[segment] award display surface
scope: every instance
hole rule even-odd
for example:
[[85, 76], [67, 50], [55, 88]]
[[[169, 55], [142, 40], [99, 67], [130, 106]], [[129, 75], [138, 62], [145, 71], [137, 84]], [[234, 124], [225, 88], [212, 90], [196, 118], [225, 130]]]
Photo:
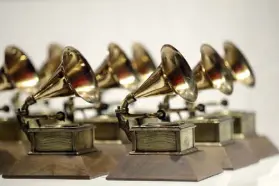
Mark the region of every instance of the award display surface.
[[[19, 91], [30, 92], [37, 83], [38, 79], [36, 72], [31, 62], [29, 57], [20, 49], [16, 46], [6, 46], [5, 53], [5, 57], [4, 64], [0, 71], [0, 90], [2, 91], [16, 89]], [[4, 117], [0, 119], [0, 172], [1, 174], [6, 171], [12, 166], [14, 162], [21, 158], [23, 155], [27, 153], [26, 149], [30, 146], [26, 141], [25, 135], [23, 133], [20, 129], [19, 123], [16, 117], [12, 117], [6, 118]], [[0, 110], [8, 113], [11, 109], [7, 106], [2, 106]]]
[[[116, 165], [115, 159], [109, 155], [103, 153], [95, 148], [94, 141], [94, 125], [84, 123], [75, 125], [69, 124], [59, 124], [54, 123], [47, 125], [42, 125], [43, 121], [53, 120], [60, 121], [65, 120], [65, 115], [62, 111], [55, 114], [45, 115], [35, 115], [29, 114], [29, 106], [33, 105], [38, 100], [64, 96], [79, 96], [89, 103], [93, 103], [98, 100], [99, 92], [95, 75], [85, 58], [75, 49], [71, 47], [67, 47], [63, 50], [62, 61], [58, 68], [52, 77], [34, 94], [26, 99], [21, 109], [17, 113], [22, 129], [26, 134], [31, 145], [29, 154], [27, 154], [14, 163], [14, 165], [7, 171], [3, 175], [4, 178], [50, 178], [73, 179], [88, 179], [105, 174]], [[30, 128], [31, 123], [36, 121], [38, 128]]]
[[176, 93], [188, 102], [192, 102], [196, 100], [197, 96], [197, 87], [191, 70], [187, 62], [184, 58], [175, 48], [170, 45], [163, 45], [161, 52], [162, 63], [140, 87], [127, 95], [122, 104], [116, 111], [116, 115], [118, 118], [120, 127], [124, 130], [128, 138], [132, 143], [132, 151], [113, 169], [108, 173], [107, 180], [151, 180], [174, 181], [199, 181], [222, 172], [222, 167], [203, 151], [198, 150], [195, 146], [195, 125], [187, 122], [159, 122], [143, 124], [139, 122], [137, 126], [130, 127], [129, 123], [129, 119], [140, 120], [144, 118], [156, 118], [164, 120], [166, 115], [164, 111], [160, 110], [155, 113], [151, 113], [133, 114], [129, 113], [129, 104], [135, 102], [138, 98], [159, 95]]

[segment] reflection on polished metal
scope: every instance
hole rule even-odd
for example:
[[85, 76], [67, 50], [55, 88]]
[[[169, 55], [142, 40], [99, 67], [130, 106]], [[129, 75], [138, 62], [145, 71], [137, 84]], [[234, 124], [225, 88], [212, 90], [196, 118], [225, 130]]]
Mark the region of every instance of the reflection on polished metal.
[[203, 44], [200, 51], [201, 53], [201, 60], [194, 69], [193, 72], [195, 75], [195, 81], [196, 79], [198, 89], [201, 90], [210, 88], [214, 88], [219, 90], [223, 93], [229, 95], [233, 92], [233, 82], [228, 69], [224, 64], [224, 60], [220, 56], [211, 46], [207, 44]]
[[104, 61], [99, 68], [95, 71], [96, 73], [96, 78], [98, 82], [99, 87], [102, 89], [117, 87], [121, 86], [127, 89], [131, 90], [135, 89], [139, 81], [137, 74], [134, 69], [131, 62], [128, 58], [126, 54], [124, 52], [118, 45], [114, 43], [110, 43], [108, 47], [108, 54]]
[[[256, 119], [256, 113], [247, 111], [235, 110], [224, 110], [213, 114], [222, 115], [226, 115], [230, 116], [234, 118], [234, 138], [239, 141], [245, 143], [250, 146], [254, 153], [258, 158], [264, 158], [275, 155], [279, 153], [275, 145], [265, 136], [256, 134], [256, 129], [255, 123]], [[231, 75], [237, 83], [239, 82], [249, 87], [254, 87], [256, 80], [254, 73], [247, 59], [236, 45], [229, 41], [224, 42], [224, 50], [225, 52], [224, 57], [226, 66], [230, 69]]]
[[40, 86], [41, 86], [47, 81], [50, 79], [53, 74], [60, 64], [61, 60], [62, 53], [63, 51], [63, 47], [55, 43], [53, 43], [49, 45], [48, 50], [48, 57], [47, 59], [39, 71], [38, 76], [39, 74]]
[[242, 83], [248, 86], [253, 87], [255, 86], [255, 82], [256, 82], [254, 73], [246, 58], [243, 54], [232, 42], [226, 41], [224, 44], [224, 50], [225, 52], [224, 57], [224, 61], [227, 68], [229, 68], [231, 74], [234, 80]]
[[139, 77], [140, 82], [139, 84], [143, 83], [151, 74], [155, 71], [156, 67], [151, 56], [147, 50], [146, 50], [142, 44], [138, 43], [134, 43], [132, 47], [133, 55], [133, 61], [132, 65]]
[[133, 151], [120, 162], [116, 168], [108, 174], [107, 179], [126, 180], [164, 180], [187, 181], [198, 181], [222, 172], [221, 167], [209, 158], [206, 153], [197, 150], [194, 144], [195, 139], [194, 134], [195, 126], [191, 124], [183, 122], [161, 122], [151, 123], [129, 127], [129, 119], [156, 118], [164, 119], [165, 114], [162, 110], [154, 113], [133, 114], [129, 113], [129, 105], [141, 97], [145, 97], [157, 95], [172, 94], [176, 94], [180, 96], [188, 102], [194, 102], [197, 97], [197, 89], [191, 69], [187, 62], [177, 49], [170, 45], [163, 45], [161, 52], [161, 65], [151, 75], [138, 89], [127, 95], [122, 104], [116, 111], [120, 126], [124, 130], [128, 137], [132, 141]]
[[[8, 90], [13, 89], [20, 89], [20, 91], [25, 91], [29, 92], [33, 90], [33, 87], [38, 83], [38, 78], [34, 68], [31, 62], [29, 57], [21, 50], [15, 46], [8, 46], [5, 50], [5, 57], [4, 64], [0, 71], [0, 91]], [[21, 130], [20, 131], [19, 123], [15, 117], [3, 117], [0, 121], [0, 165], [1, 163], [0, 172], [1, 174], [7, 170], [17, 160], [25, 154], [26, 152], [25, 146], [29, 145], [19, 140], [25, 140], [24, 136]], [[2, 106], [0, 110], [7, 112], [10, 110], [8, 106]], [[13, 106], [16, 107], [19, 101], [20, 100], [16, 99]], [[16, 93], [17, 96], [20, 93]]]
[[[52, 77], [41, 88], [38, 92], [27, 98], [21, 109], [18, 112], [18, 117], [21, 123], [22, 130], [25, 132], [31, 144], [30, 153], [35, 155], [27, 155], [15, 163], [10, 170], [3, 174], [3, 178], [62, 178], [87, 179], [101, 175], [106, 173], [115, 166], [116, 162], [112, 157], [96, 150], [94, 143], [94, 126], [86, 123], [76, 124], [71, 124], [63, 123], [60, 125], [54, 125], [50, 124], [40, 125], [41, 121], [60, 120], [65, 120], [64, 115], [62, 112], [52, 115], [29, 115], [28, 108], [38, 100], [50, 98], [54, 97], [69, 96], [75, 95], [80, 97], [91, 104], [98, 99], [99, 92], [95, 75], [88, 63], [81, 53], [72, 47], [66, 47], [63, 51], [62, 62]], [[39, 126], [36, 128], [28, 128], [35, 121]]]
[[[187, 110], [190, 114], [190, 118], [185, 121], [191, 122], [196, 125], [195, 136], [196, 145], [200, 149], [204, 150], [214, 159], [225, 169], [238, 169], [252, 164], [257, 162], [258, 158], [254, 155], [249, 146], [238, 141], [233, 140], [232, 136], [234, 129], [232, 117], [212, 116], [209, 115], [201, 117], [195, 116], [196, 110], [205, 110], [205, 105], [199, 106], [201, 107], [191, 105], [181, 109], [169, 109], [167, 102], [162, 105], [166, 106], [168, 112], [180, 111]], [[197, 86], [199, 90], [214, 88], [220, 90], [222, 93], [230, 95], [233, 91], [233, 80], [230, 73], [223, 60], [215, 50], [209, 45], [206, 44], [201, 46], [201, 57], [202, 59], [194, 69], [195, 79], [197, 82]]]
[[10, 46], [6, 48], [5, 53], [5, 61], [4, 70], [10, 78], [10, 79], [14, 84], [15, 87], [19, 89], [24, 89], [24, 91], [27, 91], [32, 92], [34, 88], [37, 84], [39, 80], [39, 79], [34, 67], [31, 62], [30, 59], [22, 50], [15, 46]]
[[[96, 76], [99, 84], [99, 87], [103, 89], [107, 89], [116, 87], [120, 87], [132, 90], [139, 86], [140, 83], [146, 80], [151, 73], [155, 70], [155, 65], [149, 54], [145, 48], [139, 43], [134, 43], [132, 47], [133, 53], [133, 58], [131, 62], [127, 56], [124, 52], [117, 44], [111, 43], [108, 48], [109, 54], [101, 66], [97, 70]], [[123, 142], [128, 140], [122, 136], [122, 132], [119, 128], [118, 122], [116, 117], [107, 115], [106, 111], [110, 105], [109, 103], [104, 103], [101, 99], [100, 102], [88, 107], [75, 107], [73, 100], [68, 100], [64, 105], [64, 109], [67, 114], [67, 118], [74, 122], [74, 114], [77, 110], [82, 112], [89, 109], [93, 109], [97, 111], [97, 116], [91, 118], [85, 119], [89, 122], [92, 122], [96, 127], [95, 134], [95, 139], [103, 141], [105, 140], [114, 143], [120, 140]], [[105, 128], [107, 132], [103, 133]]]
[[[194, 78], [197, 84], [197, 89], [200, 90], [211, 89], [213, 88], [218, 90], [227, 95], [232, 94], [233, 90], [233, 80], [228, 69], [224, 64], [224, 60], [220, 56], [216, 50], [207, 44], [202, 44], [200, 51], [201, 55], [201, 59], [197, 65], [193, 69]], [[169, 102], [170, 96], [167, 96], [162, 104], [159, 105], [159, 108], [166, 110], [170, 112], [176, 112], [183, 111], [187, 110], [192, 118], [195, 114], [196, 110], [204, 112], [204, 108], [202, 105], [196, 106], [188, 103], [186, 108], [174, 109], [170, 109]]]

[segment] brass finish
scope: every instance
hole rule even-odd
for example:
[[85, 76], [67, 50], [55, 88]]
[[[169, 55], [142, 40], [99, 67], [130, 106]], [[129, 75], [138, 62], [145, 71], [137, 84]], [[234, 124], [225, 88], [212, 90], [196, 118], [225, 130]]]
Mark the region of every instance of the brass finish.
[[[3, 66], [0, 71], [0, 89], [1, 91], [13, 89], [17, 88], [17, 89], [29, 92], [33, 91], [34, 86], [38, 83], [38, 77], [29, 57], [25, 54], [22, 50], [15, 46], [8, 46], [5, 50], [5, 57]], [[1, 165], [0, 172], [1, 174], [13, 165], [13, 163], [26, 153], [25, 145], [24, 145], [26, 137], [20, 129], [19, 122], [14, 118], [1, 118], [0, 125], [0, 136], [1, 144], [0, 153], [1, 159], [0, 163]], [[10, 110], [9, 107], [4, 105], [4, 106], [0, 108], [1, 111], [7, 112]], [[24, 142], [20, 142], [21, 139]]]
[[243, 143], [247, 145], [252, 149], [253, 153], [257, 158], [261, 159], [276, 155], [279, 153], [279, 152], [276, 146], [265, 136], [257, 134], [256, 130], [255, 121], [255, 113], [253, 112], [241, 111], [228, 110], [228, 111], [223, 110], [225, 111], [211, 113], [210, 115], [216, 116], [220, 116], [224, 115], [229, 116], [234, 118], [234, 133], [233, 135], [234, 139], [240, 143]]
[[120, 127], [124, 130], [130, 141], [132, 141], [132, 137], [127, 120], [128, 118], [139, 119], [149, 117], [162, 118], [165, 114], [160, 111], [156, 113], [150, 114], [130, 114], [128, 110], [128, 105], [134, 102], [139, 98], [158, 95], [171, 94], [176, 93], [184, 99], [189, 102], [194, 102], [197, 97], [197, 88], [193, 76], [192, 71], [187, 62], [180, 52], [171, 45], [164, 45], [161, 51], [161, 55], [162, 63], [138, 89], [127, 95], [122, 104], [116, 111], [116, 115], [119, 121]]
[[149, 53], [142, 44], [138, 43], [134, 43], [132, 46], [133, 55], [132, 64], [133, 67], [138, 75], [140, 81], [139, 85], [142, 83], [155, 71], [156, 67], [150, 54]]
[[256, 82], [256, 79], [253, 71], [248, 61], [241, 51], [238, 49], [236, 45], [229, 41], [225, 41], [227, 42], [224, 42], [224, 53], [225, 51], [224, 57], [224, 61], [227, 68], [229, 68], [231, 74], [234, 80], [251, 87], [254, 87]]
[[140, 126], [133, 126], [130, 130], [134, 132], [135, 140], [132, 145], [133, 151], [129, 154], [162, 154], [177, 155], [181, 155], [195, 152], [197, 149], [194, 144], [195, 138], [195, 125], [191, 124], [187, 124], [186, 122], [172, 122], [174, 123], [166, 122], [158, 122], [154, 123], [150, 123]]
[[59, 97], [70, 96], [74, 95], [80, 97], [89, 103], [93, 103], [98, 100], [99, 92], [97, 88], [97, 82], [93, 72], [90, 66], [84, 57], [78, 51], [71, 47], [66, 47], [63, 52], [62, 62], [52, 77], [50, 78], [48, 82], [44, 84], [38, 92], [33, 95], [34, 100], [53, 98], [51, 97]]
[[[79, 179], [87, 179], [105, 174], [116, 165], [116, 161], [110, 155], [99, 152], [92, 152], [96, 150], [94, 144], [94, 125], [84, 123], [76, 124], [69, 124], [63, 123], [60, 125], [54, 124], [50, 121], [64, 120], [65, 116], [62, 112], [52, 115], [29, 115], [28, 108], [38, 100], [64, 96], [71, 96], [75, 95], [81, 97], [86, 101], [92, 103], [97, 100], [99, 95], [97, 82], [93, 71], [86, 60], [81, 53], [72, 47], [66, 47], [63, 51], [61, 63], [52, 77], [43, 85], [39, 91], [26, 99], [22, 107], [17, 114], [23, 130], [26, 134], [31, 144], [31, 148], [30, 153], [33, 155], [27, 155], [15, 163], [7, 172], [3, 174], [3, 178], [56, 178]], [[35, 122], [38, 124], [38, 128], [31, 128], [28, 126]], [[51, 122], [43, 125], [40, 124], [47, 121]]]
[[195, 138], [194, 131], [194, 125], [183, 122], [163, 122], [149, 123], [141, 125], [141, 121], [136, 124], [139, 125], [130, 127], [130, 120], [134, 120], [138, 121], [144, 119], [154, 118], [165, 119], [165, 113], [160, 110], [154, 113], [133, 114], [129, 113], [129, 105], [141, 97], [146, 97], [156, 95], [168, 95], [177, 94], [188, 102], [194, 102], [197, 97], [197, 89], [191, 69], [187, 62], [177, 49], [170, 45], [164, 45], [161, 50], [161, 64], [139, 88], [126, 96], [122, 104], [116, 111], [116, 115], [119, 121], [119, 125], [125, 132], [129, 140], [132, 141], [133, 151], [120, 162], [115, 169], [110, 172], [107, 179], [122, 180], [164, 180], [187, 181], [199, 181], [222, 172], [221, 166], [209, 159], [206, 153], [198, 151], [194, 145]]
[[[256, 113], [253, 112], [229, 110], [223, 110], [225, 111], [216, 112], [211, 115], [226, 115], [230, 116], [234, 118], [234, 139], [240, 143], [243, 143], [247, 145], [252, 149], [253, 153], [256, 157], [260, 159], [275, 155], [279, 153], [278, 149], [276, 147], [267, 137], [259, 135], [256, 132], [255, 122], [256, 118]], [[239, 82], [249, 87], [255, 87], [256, 79], [253, 71], [248, 61], [244, 55], [236, 45], [229, 41], [224, 42], [224, 52], [225, 50], [224, 58], [225, 64], [230, 71], [232, 77], [233, 77], [234, 81]]]
[[200, 145], [209, 145], [207, 146], [213, 145], [220, 146], [228, 144], [233, 143], [233, 130], [234, 132], [233, 124], [233, 120], [232, 118], [227, 116], [213, 117], [209, 117], [205, 115], [201, 116], [199, 116], [187, 119], [186, 121], [194, 123], [197, 126], [195, 132], [195, 141], [197, 146]]
[[38, 76], [32, 64], [30, 59], [22, 50], [15, 46], [7, 46], [5, 50], [5, 59], [4, 70], [5, 72], [13, 83], [16, 88], [20, 89], [24, 89], [24, 91], [32, 92], [37, 84], [39, 80]]
[[[211, 46], [207, 44], [203, 44], [200, 49], [201, 59], [198, 63], [193, 70], [194, 78], [197, 84], [197, 88], [199, 91], [209, 89], [216, 89], [225, 94], [228, 95], [232, 94], [233, 90], [233, 79], [231, 76], [229, 69], [225, 66], [225, 62], [215, 49]], [[196, 106], [192, 103], [186, 103], [187, 108], [180, 108], [179, 111], [189, 111], [190, 117], [195, 116], [196, 110], [204, 112], [204, 108], [201, 107], [204, 105], [198, 105]], [[170, 109], [169, 102], [171, 96], [167, 95], [164, 99], [163, 103], [159, 104], [159, 108], [164, 110], [167, 112], [174, 112], [173, 109]], [[178, 109], [174, 109], [178, 114]]]
[[40, 85], [41, 86], [50, 79], [53, 74], [59, 66], [61, 62], [62, 53], [63, 51], [63, 47], [55, 43], [53, 43], [49, 45], [48, 50], [48, 57], [41, 68], [38, 73]]
[[198, 149], [203, 150], [209, 154], [209, 156], [218, 162], [219, 165], [222, 165], [223, 169], [228, 169], [233, 170], [247, 166], [258, 162], [259, 160], [257, 156], [256, 157], [249, 145], [240, 142], [233, 139], [234, 126], [233, 122], [234, 122], [233, 118], [228, 116], [221, 116], [203, 115], [205, 116], [194, 117], [186, 120], [187, 122], [191, 122], [197, 126], [195, 132], [196, 141], [196, 145]]
[[201, 60], [193, 70], [193, 72], [195, 75], [195, 80], [197, 84], [198, 89], [201, 90], [210, 88], [214, 88], [219, 90], [223, 93], [229, 95], [233, 92], [233, 82], [228, 69], [224, 64], [224, 61], [217, 52], [217, 51], [207, 44], [203, 44], [200, 49], [201, 55]]
[[127, 89], [132, 90], [136, 88], [138, 83], [139, 83], [139, 79], [136, 72], [135, 71], [130, 60], [129, 60], [127, 56], [124, 52], [118, 45], [114, 43], [110, 43], [108, 47], [108, 54], [107, 56], [101, 65], [95, 70], [96, 78], [98, 82], [99, 87], [102, 89], [117, 87], [121, 86]]

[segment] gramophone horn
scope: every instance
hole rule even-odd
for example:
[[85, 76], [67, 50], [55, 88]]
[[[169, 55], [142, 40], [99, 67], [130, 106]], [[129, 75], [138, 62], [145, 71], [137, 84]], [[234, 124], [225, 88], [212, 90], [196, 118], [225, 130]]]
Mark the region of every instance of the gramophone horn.
[[86, 101], [92, 103], [99, 99], [99, 92], [95, 75], [93, 71], [87, 61], [82, 55], [79, 51], [72, 47], [67, 47], [63, 50], [62, 57], [62, 61], [60, 65], [52, 77], [41, 88], [37, 93], [32, 96], [36, 100], [49, 98], [54, 97], [72, 96], [73, 95], [80, 97]]
[[255, 77], [252, 69], [247, 60], [243, 54], [232, 42], [228, 41], [227, 40], [224, 44], [224, 49], [225, 53], [224, 58], [225, 64], [229, 69], [234, 80], [238, 81], [248, 86], [253, 87], [255, 84]]
[[139, 80], [135, 71], [132, 66], [131, 62], [128, 58], [126, 54], [124, 52], [118, 45], [114, 43], [110, 43], [108, 47], [108, 50], [109, 54], [101, 65], [96, 71], [96, 78], [98, 82], [99, 87], [104, 89], [106, 88], [110, 88], [117, 87], [121, 86], [127, 89], [134, 90], [137, 85], [139, 81]]
[[180, 52], [171, 45], [164, 45], [161, 50], [161, 59], [162, 61], [160, 65], [150, 76], [133, 94], [134, 98], [144, 97], [156, 95], [173, 94], [174, 92], [189, 102], [194, 102], [197, 97], [197, 89], [195, 81], [193, 76], [192, 71], [187, 62]]
[[207, 44], [203, 44], [200, 49], [201, 55], [201, 60], [193, 70], [198, 89], [201, 90], [205, 89], [214, 88], [219, 90], [223, 93], [229, 95], [233, 92], [233, 81], [230, 74], [229, 69], [225, 66], [224, 61], [216, 51], [211, 46]]
[[30, 59], [22, 50], [15, 46], [8, 46], [5, 50], [5, 59], [4, 70], [7, 75], [13, 83], [14, 84], [16, 88], [28, 90], [32, 90], [37, 83], [38, 83], [39, 79], [34, 67], [32, 64]]
[[53, 74], [60, 64], [61, 62], [61, 58], [63, 50], [63, 47], [55, 43], [53, 43], [49, 45], [48, 50], [48, 57], [41, 69], [40, 69], [38, 74], [39, 76], [40, 85], [44, 84], [48, 79], [50, 79]]
[[155, 71], [156, 67], [149, 53], [142, 44], [138, 43], [134, 43], [132, 46], [133, 58], [132, 63], [133, 67], [138, 75], [141, 84], [143, 82]]

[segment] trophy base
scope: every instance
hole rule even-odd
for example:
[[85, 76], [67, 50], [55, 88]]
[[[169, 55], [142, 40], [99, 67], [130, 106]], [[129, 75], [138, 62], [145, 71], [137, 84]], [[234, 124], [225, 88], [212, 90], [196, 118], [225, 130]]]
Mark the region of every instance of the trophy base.
[[256, 136], [250, 137], [242, 139], [237, 139], [237, 141], [243, 142], [248, 144], [256, 156], [260, 159], [262, 159], [273, 156], [278, 154], [279, 152], [275, 145], [265, 136], [258, 135]]
[[196, 152], [184, 155], [166, 155], [160, 154], [156, 155], [134, 154], [130, 154], [118, 164], [116, 168], [111, 171], [108, 175], [106, 179], [109, 180], [143, 180], [166, 181], [199, 181], [209, 177], [213, 176], [222, 172], [222, 168], [216, 163], [210, 159], [204, 151], [196, 151]]
[[28, 179], [32, 178], [43, 179], [89, 179], [107, 174], [112, 168], [116, 166], [117, 162], [111, 157], [101, 152], [95, 152], [82, 155], [28, 155], [24, 156], [21, 160], [17, 161], [7, 172], [3, 174], [3, 178], [24, 178]]
[[9, 141], [11, 142], [5, 141], [6, 142], [0, 141], [0, 174], [2, 174], [6, 171], [18, 160], [27, 153], [26, 147], [25, 146], [22, 142], [18, 141]]
[[112, 156], [117, 162], [121, 160], [126, 156], [128, 152], [130, 152], [132, 148], [131, 145], [127, 145], [111, 143], [106, 144], [104, 143], [99, 143], [101, 144], [96, 143], [95, 145], [97, 149], [98, 149], [104, 153], [104, 154]]
[[211, 156], [211, 158], [218, 162], [225, 170], [233, 170], [245, 167], [258, 162], [259, 160], [257, 156], [256, 157], [249, 145], [238, 141], [237, 140], [233, 142], [228, 144], [219, 146], [209, 145], [197, 145], [198, 148], [205, 151], [205, 152]]

